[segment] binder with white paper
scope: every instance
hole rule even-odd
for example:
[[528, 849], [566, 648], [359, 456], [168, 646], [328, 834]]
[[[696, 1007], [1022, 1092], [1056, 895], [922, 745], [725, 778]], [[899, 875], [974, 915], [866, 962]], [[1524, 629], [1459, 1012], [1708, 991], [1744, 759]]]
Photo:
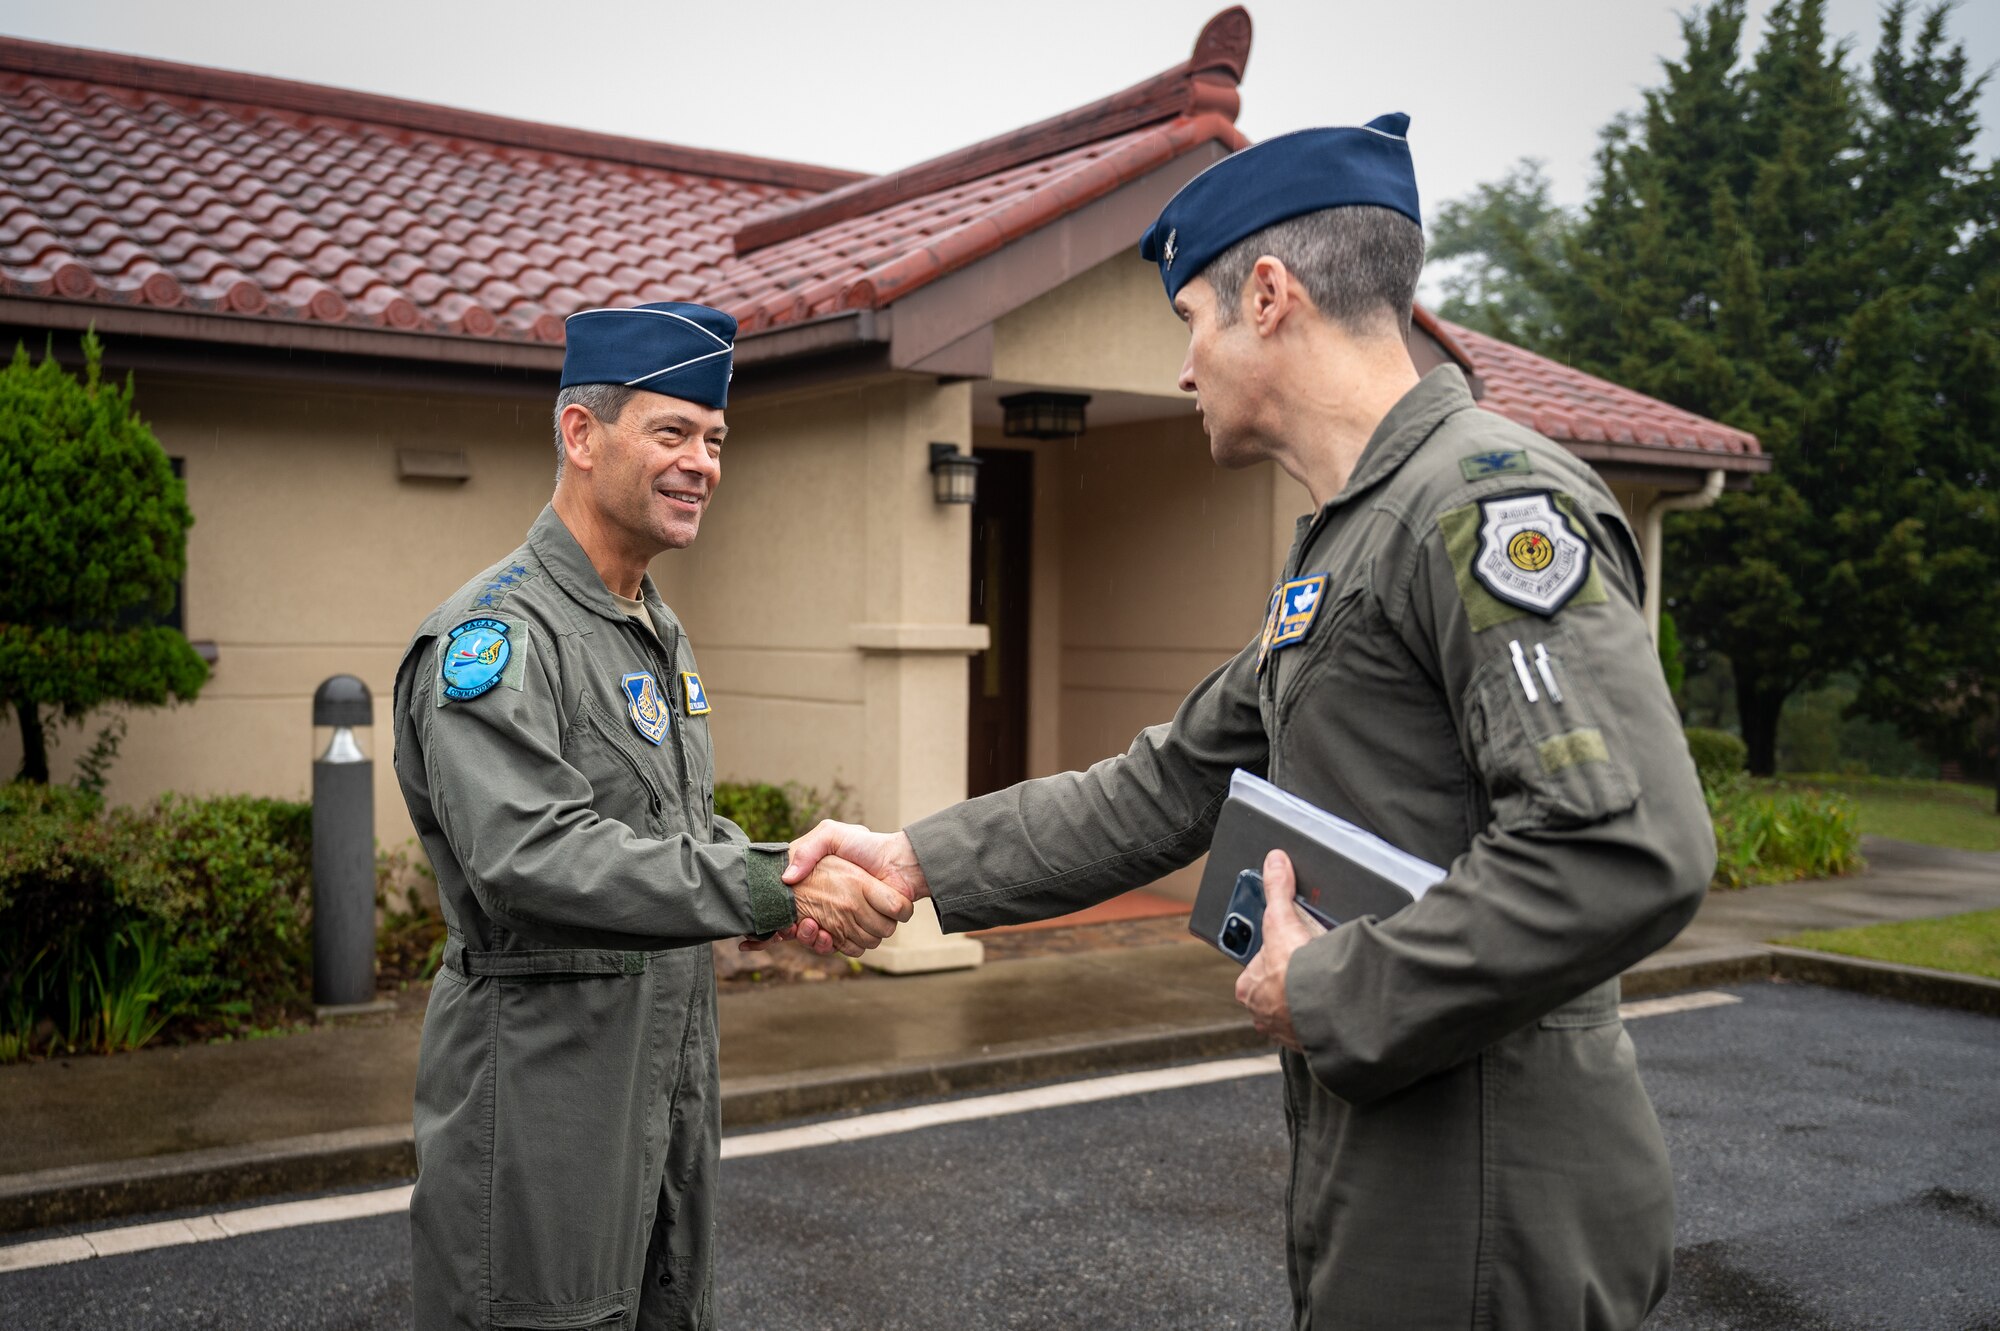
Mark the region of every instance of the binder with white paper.
[[1218, 946], [1239, 872], [1248, 869], [1261, 871], [1265, 856], [1272, 848], [1286, 851], [1296, 870], [1298, 899], [1331, 926], [1364, 916], [1384, 917], [1410, 903], [1447, 875], [1445, 870], [1248, 772], [1237, 769], [1217, 824], [1189, 925], [1191, 934]]

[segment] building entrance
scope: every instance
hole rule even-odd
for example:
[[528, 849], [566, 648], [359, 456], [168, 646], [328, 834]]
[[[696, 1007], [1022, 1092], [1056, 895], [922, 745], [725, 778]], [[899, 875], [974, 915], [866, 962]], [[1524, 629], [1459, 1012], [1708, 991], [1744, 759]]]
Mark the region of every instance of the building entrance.
[[988, 649], [969, 658], [969, 721], [967, 794], [973, 797], [1023, 781], [1027, 774], [1028, 638], [1034, 454], [1015, 449], [976, 449], [982, 463], [972, 521], [969, 622], [986, 624], [991, 635]]

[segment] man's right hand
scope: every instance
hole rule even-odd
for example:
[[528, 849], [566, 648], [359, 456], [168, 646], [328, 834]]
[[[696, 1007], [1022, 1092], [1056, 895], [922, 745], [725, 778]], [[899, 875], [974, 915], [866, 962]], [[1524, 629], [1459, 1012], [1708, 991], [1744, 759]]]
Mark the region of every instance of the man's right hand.
[[[824, 820], [810, 832], [790, 844], [790, 862], [783, 879], [793, 885], [813, 872], [825, 856], [837, 856], [865, 870], [912, 902], [929, 896], [929, 885], [908, 838], [903, 832], [878, 833], [859, 825]], [[824, 924], [801, 907], [792, 936], [823, 955], [836, 945], [823, 931]]]
[[[802, 871], [795, 860], [784, 876], [792, 887], [801, 940], [823, 952], [836, 949], [851, 957], [859, 957], [891, 935], [896, 925], [911, 918], [914, 906], [906, 895], [841, 856], [821, 854]], [[815, 926], [812, 937], [805, 937], [802, 926], [809, 921]]]

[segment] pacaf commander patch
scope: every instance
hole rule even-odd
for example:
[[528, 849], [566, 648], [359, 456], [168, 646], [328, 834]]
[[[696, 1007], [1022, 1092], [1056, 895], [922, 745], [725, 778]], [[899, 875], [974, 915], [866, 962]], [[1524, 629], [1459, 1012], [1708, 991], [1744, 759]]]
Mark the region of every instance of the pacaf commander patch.
[[508, 624], [490, 618], [474, 618], [455, 627], [441, 650], [440, 669], [442, 694], [449, 698], [462, 701], [477, 698], [501, 683], [512, 655]]

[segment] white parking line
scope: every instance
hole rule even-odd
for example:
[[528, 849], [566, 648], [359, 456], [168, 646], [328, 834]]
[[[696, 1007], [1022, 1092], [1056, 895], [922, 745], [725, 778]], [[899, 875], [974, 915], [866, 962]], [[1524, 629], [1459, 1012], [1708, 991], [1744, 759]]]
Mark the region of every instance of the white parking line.
[[896, 1134], [929, 1127], [1274, 1073], [1280, 1068], [1276, 1055], [1269, 1055], [1212, 1062], [1056, 1084], [1030, 1089], [888, 1111], [800, 1127], [726, 1137], [721, 1144], [723, 1160], [767, 1154]]
[[[728, 1136], [721, 1143], [722, 1159], [746, 1158], [887, 1136], [938, 1126], [1271, 1074], [1280, 1070], [1276, 1055], [1263, 1055], [1101, 1077], [868, 1114], [811, 1125]], [[407, 1210], [413, 1188], [405, 1185], [387, 1189], [257, 1207], [29, 1242], [0, 1248], [0, 1274], [97, 1258], [235, 1237], [246, 1234], [389, 1214]], [[1629, 1020], [1737, 1003], [1741, 998], [1712, 990], [1621, 1004], [1620, 1016]]]
[[404, 1184], [394, 1188], [236, 1210], [180, 1220], [164, 1221], [0, 1247], [0, 1272], [17, 1271], [103, 1257], [235, 1237], [246, 1234], [395, 1213], [407, 1209], [413, 1188]]
[[1738, 996], [1716, 991], [1702, 991], [1691, 993], [1638, 1001], [1620, 1005], [1620, 1016], [1627, 1021], [1642, 1018], [1739, 1003], [1743, 1000]]

